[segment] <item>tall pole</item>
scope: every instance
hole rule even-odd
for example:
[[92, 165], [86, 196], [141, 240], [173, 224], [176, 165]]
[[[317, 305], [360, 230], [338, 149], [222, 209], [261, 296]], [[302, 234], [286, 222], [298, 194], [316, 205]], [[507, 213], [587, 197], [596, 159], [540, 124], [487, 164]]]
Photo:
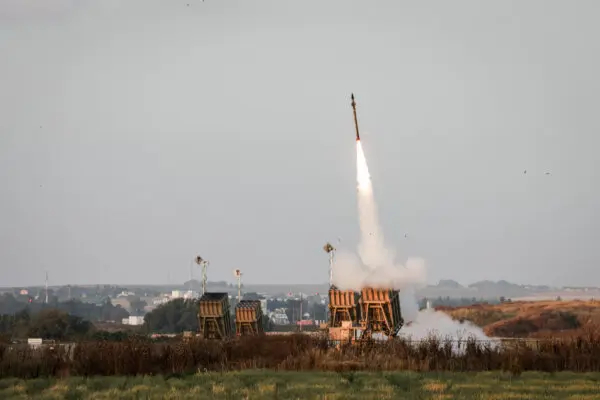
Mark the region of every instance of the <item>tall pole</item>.
[[208, 261], [204, 260], [202, 263], [202, 294], [203, 296], [206, 292], [207, 278], [207, 273]]
[[301, 291], [300, 304], [300, 329], [298, 330], [302, 331], [303, 315], [303, 294]]
[[[327, 252], [329, 256], [329, 288], [330, 290], [333, 284], [333, 273], [334, 255], [335, 249], [328, 241], [323, 248], [325, 252]], [[328, 306], [326, 309], [326, 318], [329, 319], [330, 315], [329, 308]]]
[[333, 283], [333, 272], [334, 256], [335, 248], [328, 241], [323, 248], [325, 252], [327, 252], [329, 256], [329, 282], [330, 288]]
[[243, 273], [239, 272], [237, 277], [238, 279], [238, 304], [241, 300], [241, 278], [242, 274]]
[[202, 277], [201, 288], [202, 294], [203, 296], [206, 292], [207, 280], [207, 269], [209, 262], [198, 255], [195, 259], [196, 264], [200, 265], [202, 268]]
[[48, 273], [46, 270], [45, 275], [45, 303], [48, 304]]
[[333, 270], [334, 258], [334, 254], [335, 250], [333, 250], [329, 252], [329, 285], [331, 286], [333, 283]]

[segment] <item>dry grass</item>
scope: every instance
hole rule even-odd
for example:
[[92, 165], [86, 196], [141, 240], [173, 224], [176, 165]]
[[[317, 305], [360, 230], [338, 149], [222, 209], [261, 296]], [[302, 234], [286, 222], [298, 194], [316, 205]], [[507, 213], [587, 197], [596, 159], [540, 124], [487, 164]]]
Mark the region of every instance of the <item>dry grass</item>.
[[499, 304], [480, 304], [455, 308], [445, 307], [437, 308], [457, 320], [468, 320], [483, 328], [487, 335], [499, 337], [532, 337], [536, 338], [586, 336], [592, 334], [596, 336], [600, 335], [600, 301], [540, 301], [538, 302], [507, 302]]
[[84, 342], [77, 344], [70, 353], [61, 348], [54, 350], [33, 350], [24, 345], [0, 346], [0, 377], [34, 378], [39, 377], [158, 375], [181, 376], [200, 372], [257, 369], [304, 371], [332, 371], [346, 374], [347, 379], [351, 380], [355, 371], [376, 371], [409, 370], [424, 372], [429, 371], [480, 371], [497, 370], [508, 371], [516, 376], [525, 371], [574, 371], [579, 372], [600, 371], [600, 338], [592, 336], [573, 339], [514, 342], [497, 349], [470, 339], [461, 344], [461, 353], [452, 352], [452, 343], [432, 339], [415, 345], [400, 339], [380, 343], [368, 343], [354, 346], [344, 345], [337, 349], [330, 346], [325, 339], [299, 335], [251, 337], [224, 342], [196, 339], [156, 343], [145, 340], [133, 340], [121, 342]]

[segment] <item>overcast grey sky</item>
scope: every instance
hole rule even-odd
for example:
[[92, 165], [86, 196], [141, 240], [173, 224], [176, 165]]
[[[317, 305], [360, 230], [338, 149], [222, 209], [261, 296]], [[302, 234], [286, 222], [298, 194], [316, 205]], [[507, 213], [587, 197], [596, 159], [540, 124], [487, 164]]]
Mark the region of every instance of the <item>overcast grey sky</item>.
[[233, 280], [232, 269], [242, 268], [246, 283], [323, 283], [329, 278], [323, 244], [341, 237], [341, 245], [354, 249], [359, 235], [356, 207], [354, 134], [349, 92], [357, 96], [359, 123], [386, 239], [399, 253], [399, 262], [412, 255], [425, 258], [430, 282], [449, 277], [467, 284], [482, 279], [561, 285], [600, 285], [599, 142], [600, 1], [480, 1], [232, 1], [0, 0], [0, 286], [43, 283], [45, 269], [50, 270], [50, 284], [119, 283], [162, 283], [187, 280], [190, 260], [197, 253], [210, 261], [209, 280]]

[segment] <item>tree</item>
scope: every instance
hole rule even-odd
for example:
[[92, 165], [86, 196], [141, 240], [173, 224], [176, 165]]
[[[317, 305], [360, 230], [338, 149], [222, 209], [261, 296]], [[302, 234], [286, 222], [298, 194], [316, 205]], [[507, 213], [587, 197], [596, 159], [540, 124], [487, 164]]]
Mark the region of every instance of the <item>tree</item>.
[[56, 309], [48, 309], [40, 312], [32, 319], [29, 327], [28, 336], [39, 337], [46, 339], [64, 340], [70, 338], [79, 337], [85, 335], [91, 330], [92, 326], [90, 322]]
[[23, 308], [27, 304], [18, 301], [12, 294], [8, 293], [4, 293], [4, 294], [0, 296], [0, 314], [13, 314]]
[[175, 299], [159, 306], [151, 312], [145, 315], [144, 319], [146, 328], [149, 332], [162, 333], [180, 333], [184, 331], [198, 331], [198, 302], [194, 300], [179, 299]]
[[312, 310], [312, 318], [315, 320], [325, 320], [327, 312], [326, 307], [324, 304], [317, 303], [313, 303]]
[[273, 323], [268, 316], [264, 315], [262, 317], [262, 323], [264, 332], [268, 332], [273, 330]]
[[124, 319], [129, 317], [129, 313], [119, 305], [114, 307], [109, 297], [101, 308], [101, 320], [106, 321], [121, 321]]
[[133, 314], [139, 314], [137, 315], [144, 313], [144, 309], [147, 305], [147, 303], [139, 298], [140, 297], [133, 297], [130, 301], [130, 308]]

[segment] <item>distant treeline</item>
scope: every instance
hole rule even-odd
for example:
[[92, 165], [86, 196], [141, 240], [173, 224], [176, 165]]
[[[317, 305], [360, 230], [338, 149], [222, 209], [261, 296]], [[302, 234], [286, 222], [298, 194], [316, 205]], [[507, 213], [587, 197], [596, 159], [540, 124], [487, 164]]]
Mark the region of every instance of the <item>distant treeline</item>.
[[[148, 333], [173, 333], [178, 334], [187, 331], [197, 332], [199, 328], [198, 319], [198, 313], [199, 307], [198, 300], [180, 299], [175, 299], [163, 304], [162, 304], [149, 313], [145, 315], [144, 320], [145, 321], [143, 330]], [[266, 331], [270, 330], [270, 325], [267, 316], [264, 316], [263, 325], [263, 329]], [[235, 307], [231, 307], [230, 312], [233, 323], [235, 318], [233, 311]]]
[[124, 309], [119, 305], [115, 306], [108, 299], [100, 305], [73, 300], [62, 302], [52, 302], [48, 304], [37, 302], [29, 302], [16, 297], [8, 293], [4, 293], [0, 298], [0, 314], [13, 315], [25, 310], [30, 314], [36, 314], [44, 310], [51, 309], [56, 309], [77, 317], [93, 322], [100, 321], [115, 321], [119, 322], [124, 318], [129, 318], [129, 312]]
[[57, 340], [71, 340], [83, 337], [91, 332], [94, 325], [80, 317], [70, 315], [65, 312], [54, 309], [48, 309], [32, 315], [28, 310], [23, 310], [11, 315], [4, 314], [0, 316], [0, 335], [7, 341], [17, 338], [26, 338], [30, 337]]
[[480, 298], [478, 299], [474, 297], [470, 298], [463, 297], [462, 298], [438, 297], [436, 298], [424, 298], [419, 301], [419, 308], [424, 310], [427, 306], [427, 302], [429, 301], [431, 307], [433, 308], [441, 306], [448, 307], [455, 307], [468, 306], [476, 304], [497, 304], [501, 302], [500, 299], [486, 299]]
[[100, 340], [119, 341], [147, 335], [141, 327], [129, 327], [125, 330], [110, 332], [98, 329], [89, 321], [77, 316], [71, 315], [63, 311], [55, 309], [46, 309], [34, 314], [25, 309], [14, 314], [6, 314], [0, 315], [0, 343], [6, 343], [23, 341], [27, 338], [40, 338], [46, 340], [53, 340], [61, 342], [68, 341], [91, 340]]

